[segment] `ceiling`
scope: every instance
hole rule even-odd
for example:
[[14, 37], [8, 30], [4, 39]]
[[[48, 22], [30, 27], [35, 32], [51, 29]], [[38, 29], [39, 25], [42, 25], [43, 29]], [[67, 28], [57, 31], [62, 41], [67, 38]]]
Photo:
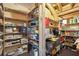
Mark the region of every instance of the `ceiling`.
[[36, 3], [17, 3], [15, 4], [21, 5], [27, 8], [29, 11], [30, 12], [36, 7], [35, 4]]

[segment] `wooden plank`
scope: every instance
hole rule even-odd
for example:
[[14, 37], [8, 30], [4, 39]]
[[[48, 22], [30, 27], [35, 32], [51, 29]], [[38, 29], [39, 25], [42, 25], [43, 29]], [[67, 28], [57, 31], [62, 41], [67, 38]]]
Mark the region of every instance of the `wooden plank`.
[[72, 9], [72, 3], [68, 4], [62, 7], [62, 8], [63, 13], [64, 11]]
[[54, 17], [54, 20], [58, 21], [58, 15], [53, 7], [48, 3], [46, 4], [47, 6], [50, 10]]
[[55, 3], [50, 4], [53, 6], [51, 7], [57, 7], [57, 4]]
[[62, 16], [60, 17], [68, 19], [76, 16], [79, 16], [79, 11], [75, 11], [77, 12], [73, 12]]
[[60, 16], [61, 16], [71, 13], [76, 12], [74, 11], [79, 11], [79, 7], [75, 7], [77, 8], [74, 8], [70, 10], [64, 11], [58, 14]]
[[62, 11], [62, 7], [61, 3], [57, 3], [58, 8], [60, 12]]
[[26, 7], [19, 5], [18, 5], [14, 3], [8, 4], [10, 3], [5, 3], [3, 4], [5, 9], [5, 10], [9, 11], [18, 12], [16, 13], [21, 13], [25, 14], [29, 12], [29, 11]]
[[13, 9], [7, 8], [5, 6], [5, 11], [13, 12], [23, 14], [27, 14], [25, 12], [21, 12]]
[[8, 12], [4, 12], [4, 15], [6, 19], [9, 18], [7, 19], [12, 19], [20, 21], [28, 21], [28, 15], [26, 15], [18, 13]]
[[74, 3], [76, 4], [72, 7], [79, 7], [79, 3]]
[[45, 41], [45, 24], [44, 20], [45, 16], [45, 9], [44, 11], [45, 7], [45, 4], [41, 4], [39, 7], [39, 56], [45, 56], [46, 52], [45, 54], [46, 50]]

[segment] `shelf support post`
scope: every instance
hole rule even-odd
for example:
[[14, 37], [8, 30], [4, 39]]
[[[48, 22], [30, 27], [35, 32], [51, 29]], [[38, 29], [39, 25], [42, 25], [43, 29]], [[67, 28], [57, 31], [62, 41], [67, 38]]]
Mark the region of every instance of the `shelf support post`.
[[45, 23], [44, 25], [45, 21], [44, 23], [45, 13], [45, 9], [44, 11], [45, 7], [45, 2], [44, 4], [40, 4], [39, 7], [39, 56], [45, 56], [46, 47], [45, 44], [46, 46], [45, 41]]

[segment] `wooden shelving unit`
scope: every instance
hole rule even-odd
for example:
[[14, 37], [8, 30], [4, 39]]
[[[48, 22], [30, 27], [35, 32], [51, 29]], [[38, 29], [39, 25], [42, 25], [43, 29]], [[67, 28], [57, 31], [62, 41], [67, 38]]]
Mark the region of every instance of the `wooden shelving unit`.
[[[0, 27], [2, 27], [3, 28], [3, 32], [2, 35], [0, 36], [1, 37], [3, 38], [2, 55], [5, 55], [5, 52], [10, 50], [9, 49], [11, 49], [11, 47], [14, 47], [14, 46], [18, 48], [18, 47], [22, 47], [23, 45], [28, 45], [24, 43], [25, 44], [21, 43], [22, 38], [26, 38], [26, 40], [29, 41], [27, 40], [27, 33], [23, 33], [18, 31], [18, 32], [15, 32], [12, 30], [13, 32], [11, 32], [10, 33], [8, 32], [6, 33], [6, 28], [10, 27], [9, 28], [12, 28], [13, 29], [13, 28], [20, 29], [20, 27], [27, 28], [26, 26], [24, 27], [24, 26], [17, 26], [17, 25], [16, 26], [7, 26], [7, 25], [5, 25], [6, 20], [8, 22], [8, 21], [12, 23], [15, 23], [16, 24], [16, 23], [22, 23], [22, 24], [26, 24], [27, 25], [27, 17], [26, 17], [26, 20], [25, 19], [22, 20], [22, 19], [9, 18], [9, 17], [6, 17], [4, 16], [5, 15], [5, 11], [14, 12], [18, 14], [18, 13], [26, 16], [26, 13], [23, 13], [23, 12], [19, 12], [20, 11], [12, 10], [12, 9], [9, 9], [4, 7], [4, 4], [1, 4], [2, 10], [0, 10], [2, 12], [2, 14], [0, 14], [1, 19], [2, 18], [3, 22], [2, 24], [0, 24]], [[5, 47], [5, 43], [7, 42], [8, 43], [8, 42], [16, 41], [19, 40], [19, 44], [13, 45], [12, 46], [7, 46], [7, 47]], [[5, 36], [9, 36], [9, 35], [15, 36], [15, 35], [22, 35], [22, 38], [9, 38], [9, 39], [6, 39]], [[16, 49], [16, 48], [13, 48], [13, 49]], [[8, 49], [6, 50], [6, 48]], [[15, 21], [13, 22], [13, 21]], [[26, 42], [27, 43], [27, 42]], [[6, 50], [6, 51], [5, 51]]]
[[[39, 48], [38, 47], [39, 47], [39, 41], [40, 39], [39, 39], [39, 12], [38, 11], [39, 11], [39, 8], [37, 7], [29, 13], [29, 16], [30, 16], [30, 20], [28, 21], [28, 40], [32, 46], [31, 48], [33, 49], [31, 51], [34, 51], [36, 49], [37, 50], [37, 56], [39, 56], [40, 53], [39, 53]], [[35, 54], [34, 53], [30, 53], [33, 54], [33, 56], [35, 56]], [[34, 49], [33, 46], [36, 46], [36, 48]], [[29, 30], [31, 30], [29, 31]], [[38, 31], [36, 32], [36, 31]], [[34, 37], [36, 37], [34, 38]], [[37, 32], [38, 32], [38, 33]], [[36, 35], [36, 36], [35, 36]], [[37, 37], [38, 37], [38, 38]], [[30, 56], [31, 56], [31, 55]]]
[[[56, 55], [58, 51], [59, 53], [60, 47], [57, 46], [60, 46], [60, 44], [59, 43], [57, 44], [58, 41], [57, 38], [59, 38], [57, 35], [52, 34], [54, 30], [58, 29], [58, 24], [59, 24], [57, 18], [54, 18], [52, 19], [50, 17], [48, 17], [49, 15], [46, 16], [48, 19], [45, 20], [50, 20], [48, 21], [49, 24], [48, 25], [44, 25], [45, 26], [44, 31], [46, 29], [46, 31], [45, 32], [47, 31], [47, 33], [45, 33], [46, 36], [44, 36], [45, 37], [45, 44], [46, 44], [46, 54], [47, 56], [52, 55], [53, 56], [53, 55]], [[52, 8], [50, 4], [46, 4], [45, 8], [47, 8], [50, 12], [53, 17], [57, 17], [56, 13], [55, 12], [54, 8]], [[51, 35], [50, 37], [49, 35]], [[54, 38], [53, 36], [55, 36]], [[54, 41], [56, 39], [56, 41]], [[52, 46], [50, 47], [50, 46]], [[49, 13], [48, 13], [49, 14]], [[53, 40], [54, 39], [54, 40]], [[54, 46], [54, 47], [53, 47]], [[57, 47], [58, 47], [58, 48]]]

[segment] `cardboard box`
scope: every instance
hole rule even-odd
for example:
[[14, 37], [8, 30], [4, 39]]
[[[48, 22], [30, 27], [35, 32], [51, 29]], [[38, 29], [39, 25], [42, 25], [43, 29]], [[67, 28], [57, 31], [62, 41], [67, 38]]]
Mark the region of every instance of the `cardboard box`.
[[12, 28], [9, 28], [4, 31], [7, 33], [12, 33], [13, 32]]
[[8, 39], [13, 39], [15, 37], [12, 35], [6, 35], [5, 38]]
[[21, 44], [27, 43], [28, 41], [28, 39], [24, 38], [21, 39]]
[[14, 38], [22, 38], [22, 35], [14, 35]]
[[10, 42], [5, 42], [5, 47], [12, 46], [12, 43]]

